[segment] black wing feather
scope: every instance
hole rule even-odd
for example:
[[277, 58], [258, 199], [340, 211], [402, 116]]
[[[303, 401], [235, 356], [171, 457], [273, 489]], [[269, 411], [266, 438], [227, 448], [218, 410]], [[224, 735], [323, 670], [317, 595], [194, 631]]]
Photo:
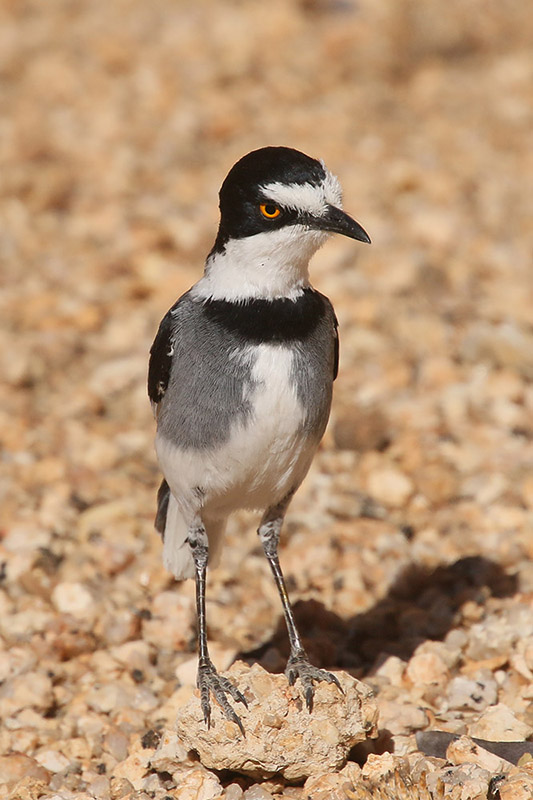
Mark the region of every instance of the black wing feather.
[[338, 327], [338, 320], [332, 306], [330, 306], [333, 314], [334, 334], [334, 357], [333, 380], [337, 379], [338, 374], [339, 366], [339, 347], [340, 345]]
[[151, 348], [150, 353], [148, 376], [148, 394], [152, 402], [156, 404], [160, 402], [166, 391], [169, 381], [172, 362], [173, 346], [173, 329], [172, 308], [161, 321], [157, 334]]
[[164, 540], [164, 536], [170, 495], [170, 489], [166, 479], [163, 478], [162, 482], [160, 485], [157, 495], [157, 509], [155, 521], [155, 528], [162, 536]]

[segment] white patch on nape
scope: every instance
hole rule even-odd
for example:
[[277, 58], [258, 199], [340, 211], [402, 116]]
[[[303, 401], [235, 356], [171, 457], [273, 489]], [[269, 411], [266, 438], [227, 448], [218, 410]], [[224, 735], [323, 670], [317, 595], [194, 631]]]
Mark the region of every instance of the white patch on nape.
[[325, 177], [318, 186], [311, 183], [292, 183], [286, 184], [279, 182], [275, 182], [263, 185], [261, 190], [266, 199], [287, 208], [310, 213], [319, 216], [326, 213], [327, 206], [332, 205], [342, 209], [342, 190], [338, 180], [321, 162], [325, 172]]
[[323, 160], [320, 161], [325, 171], [325, 178], [323, 183], [324, 191], [326, 196], [327, 202], [339, 208], [342, 208], [343, 196], [342, 188], [339, 180], [336, 175], [335, 175], [328, 170]]
[[222, 299], [234, 301], [256, 298], [272, 299], [281, 298], [296, 299], [309, 284], [308, 264], [311, 257], [328, 238], [328, 234], [322, 231], [308, 229], [302, 225], [290, 225], [285, 227], [237, 239], [230, 239], [225, 245], [224, 252], [215, 252], [207, 259], [205, 274], [191, 290], [192, 296], [201, 299]]

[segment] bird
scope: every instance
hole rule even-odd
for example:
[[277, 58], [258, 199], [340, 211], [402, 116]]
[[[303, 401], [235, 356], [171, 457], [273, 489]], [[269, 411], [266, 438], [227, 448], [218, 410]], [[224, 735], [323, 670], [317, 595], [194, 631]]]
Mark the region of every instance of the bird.
[[328, 421], [339, 358], [338, 322], [330, 300], [310, 285], [309, 259], [334, 232], [370, 244], [364, 228], [343, 210], [341, 185], [323, 161], [286, 146], [268, 146], [247, 153], [231, 167], [219, 191], [220, 222], [214, 244], [206, 259], [204, 275], [178, 299], [163, 318], [150, 351], [147, 387], [157, 424], [155, 448], [163, 476], [157, 495], [156, 528], [163, 540], [163, 563], [176, 580], [195, 578], [198, 650], [197, 684], [205, 725], [211, 726], [211, 696], [245, 736], [244, 727], [229, 698], [247, 707], [246, 698], [231, 681], [217, 672], [208, 651], [205, 604], [207, 571], [219, 561], [228, 516], [242, 508], [262, 514], [257, 532], [278, 589], [289, 638], [290, 654], [285, 672], [291, 686], [299, 679], [308, 710], [312, 712], [315, 682], [328, 681], [342, 690], [334, 674], [311, 665], [296, 625], [278, 555], [281, 529], [289, 504], [308, 471]]

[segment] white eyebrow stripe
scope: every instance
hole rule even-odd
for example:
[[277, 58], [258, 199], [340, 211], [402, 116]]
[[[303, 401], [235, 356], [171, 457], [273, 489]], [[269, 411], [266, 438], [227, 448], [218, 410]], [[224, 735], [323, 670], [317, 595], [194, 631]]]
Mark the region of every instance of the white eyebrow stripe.
[[325, 177], [321, 183], [317, 185], [309, 183], [296, 183], [284, 184], [280, 182], [275, 182], [263, 185], [261, 191], [267, 199], [284, 207], [305, 211], [318, 215], [323, 215], [326, 211], [328, 203], [337, 207], [342, 207], [342, 192], [338, 179], [325, 169]]
[[319, 215], [325, 213], [326, 209], [326, 200], [321, 186], [315, 186], [309, 183], [299, 183], [285, 184], [278, 182], [263, 185], [261, 189], [264, 196], [269, 200], [284, 207], [299, 210], [304, 210]]

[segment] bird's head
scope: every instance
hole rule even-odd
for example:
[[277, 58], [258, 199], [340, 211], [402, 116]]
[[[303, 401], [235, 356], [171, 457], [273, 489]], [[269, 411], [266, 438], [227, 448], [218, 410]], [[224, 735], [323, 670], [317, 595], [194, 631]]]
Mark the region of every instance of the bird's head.
[[370, 239], [360, 224], [342, 210], [342, 189], [337, 179], [322, 162], [289, 147], [265, 147], [246, 154], [231, 168], [220, 189], [220, 224], [216, 240], [207, 262], [207, 273], [213, 284], [218, 280], [221, 289], [227, 273], [233, 283], [230, 294], [247, 293], [241, 296], [289, 296], [291, 292], [298, 291], [308, 282], [307, 267], [310, 258], [331, 233], [338, 233], [369, 244]]

